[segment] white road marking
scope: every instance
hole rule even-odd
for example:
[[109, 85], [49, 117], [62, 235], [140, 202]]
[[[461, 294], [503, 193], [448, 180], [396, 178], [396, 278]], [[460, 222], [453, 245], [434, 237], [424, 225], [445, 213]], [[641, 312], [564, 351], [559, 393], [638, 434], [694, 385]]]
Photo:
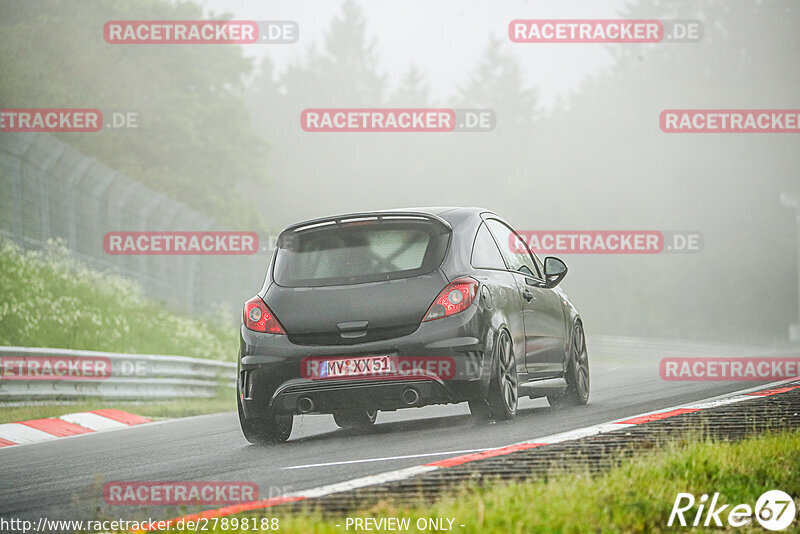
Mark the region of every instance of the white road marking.
[[697, 403], [692, 404], [688, 404], [683, 407], [687, 408], [700, 409], [705, 409], [731, 404], [742, 401], [749, 400], [753, 399], [753, 396], [739, 395], [740, 396], [729, 397], [731, 398], [720, 399]]
[[636, 425], [630, 424], [615, 423], [607, 423], [595, 425], [558, 434], [537, 438], [520, 443], [520, 444], [535, 443], [554, 444], [600, 434], [616, 430], [619, 430]]
[[302, 469], [307, 468], [363, 463], [387, 461], [402, 459], [426, 457], [430, 456], [451, 455], [456, 455], [470, 453], [481, 452], [495, 449], [493, 448], [486, 448], [463, 450], [438, 452], [386, 457], [351, 460], [332, 462], [311, 464], [283, 467], [282, 470]]
[[17, 423], [7, 423], [5, 424], [0, 424], [0, 438], [19, 444], [26, 443], [33, 443], [57, 438], [57, 436], [48, 433], [28, 426]]
[[300, 497], [306, 499], [315, 498], [360, 488], [396, 481], [403, 480], [438, 469], [438, 467], [434, 466], [421, 465], [374, 475], [363, 477], [329, 485], [288, 494], [282, 497]]
[[86, 412], [78, 412], [80, 413], [67, 414], [59, 417], [62, 420], [79, 425], [92, 430], [97, 431], [120, 428], [128, 428], [128, 425], [97, 414]]

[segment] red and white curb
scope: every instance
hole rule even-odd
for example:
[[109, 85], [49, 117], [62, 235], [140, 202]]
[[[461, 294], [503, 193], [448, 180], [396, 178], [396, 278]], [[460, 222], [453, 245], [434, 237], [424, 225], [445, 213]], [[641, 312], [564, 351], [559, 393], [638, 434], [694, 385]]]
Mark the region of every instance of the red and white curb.
[[100, 409], [87, 412], [81, 412], [64, 415], [57, 418], [47, 418], [11, 423], [0, 424], [0, 447], [34, 443], [58, 438], [126, 427], [151, 422], [149, 419], [123, 411], [114, 409]]
[[147, 528], [131, 531], [136, 533], [166, 529], [180, 521], [194, 521], [205, 518], [210, 519], [263, 509], [278, 505], [297, 502], [376, 485], [403, 480], [434, 471], [483, 459], [505, 455], [520, 451], [609, 432], [652, 421], [660, 420], [679, 415], [753, 399], [754, 396], [769, 396], [800, 388], [800, 384], [787, 384], [798, 379], [790, 379], [700, 401], [659, 410], [600, 424], [510, 445], [454, 457], [420, 465], [368, 476], [261, 500], [231, 505], [198, 513], [153, 523]]

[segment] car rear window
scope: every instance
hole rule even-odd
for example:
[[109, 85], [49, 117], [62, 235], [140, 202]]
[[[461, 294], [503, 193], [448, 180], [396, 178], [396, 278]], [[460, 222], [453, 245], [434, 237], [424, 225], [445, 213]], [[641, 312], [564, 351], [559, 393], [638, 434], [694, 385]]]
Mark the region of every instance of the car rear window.
[[363, 221], [330, 225], [282, 234], [279, 240], [273, 275], [275, 282], [279, 285], [287, 287], [308, 287], [363, 283], [416, 276], [434, 271], [442, 263], [447, 247], [450, 231], [439, 223], [425, 220], [383, 221]]

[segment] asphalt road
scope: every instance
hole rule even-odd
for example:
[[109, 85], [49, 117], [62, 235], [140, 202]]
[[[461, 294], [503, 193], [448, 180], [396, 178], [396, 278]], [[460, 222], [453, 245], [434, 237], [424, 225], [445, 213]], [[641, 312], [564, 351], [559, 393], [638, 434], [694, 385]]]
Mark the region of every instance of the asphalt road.
[[240, 433], [237, 417], [233, 412], [168, 421], [120, 430], [0, 449], [0, 516], [8, 518], [89, 519], [98, 518], [165, 519], [197, 509], [154, 507], [109, 506], [103, 501], [102, 486], [111, 481], [161, 481], [214, 480], [255, 482], [263, 498], [438, 460], [475, 450], [502, 446], [752, 387], [753, 382], [665, 382], [658, 376], [658, 358], [654, 355], [598, 356], [592, 360], [592, 394], [588, 406], [556, 410], [549, 408], [545, 399], [521, 400], [519, 416], [512, 422], [476, 426], [469, 418], [467, 404], [409, 409], [378, 414], [378, 423], [369, 432], [339, 430], [330, 416], [298, 416], [289, 442], [271, 447], [249, 446]]

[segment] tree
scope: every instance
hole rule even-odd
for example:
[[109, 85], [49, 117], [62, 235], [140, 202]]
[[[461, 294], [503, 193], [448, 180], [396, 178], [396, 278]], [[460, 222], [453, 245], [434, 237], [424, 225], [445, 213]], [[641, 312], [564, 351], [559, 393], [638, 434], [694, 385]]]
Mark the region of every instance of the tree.
[[139, 128], [127, 130], [105, 130], [95, 133], [60, 133], [58, 137], [130, 177], [221, 220], [225, 224], [247, 228], [263, 227], [260, 213], [236, 191], [243, 179], [264, 182], [266, 144], [254, 132], [242, 98], [243, 78], [253, 67], [236, 45], [112, 45], [103, 41], [103, 24], [110, 20], [141, 19], [203, 19], [202, 9], [195, 3], [148, 0], [132, 3], [121, 0], [98, 2], [90, 0], [44, 0], [33, 5], [21, 2], [0, 3], [0, 30], [4, 43], [0, 53], [0, 101], [4, 107], [85, 107], [138, 113]]
[[343, 3], [341, 13], [333, 19], [325, 39], [324, 49], [320, 50], [313, 46], [309, 49], [305, 63], [291, 66], [281, 78], [282, 85], [293, 100], [304, 102], [304, 107], [317, 105], [342, 107], [359, 106], [380, 106], [383, 100], [385, 84], [385, 77], [378, 72], [374, 40], [368, 37], [366, 31], [366, 22], [362, 10], [354, 0], [347, 0]]
[[503, 51], [503, 44], [501, 40], [491, 37], [484, 56], [465, 86], [460, 88], [454, 104], [461, 107], [476, 107], [493, 109], [497, 114], [497, 128], [501, 131], [517, 131], [529, 129], [539, 117], [537, 90], [524, 87], [520, 65], [512, 55]]
[[406, 72], [405, 76], [402, 79], [398, 88], [390, 95], [390, 105], [397, 107], [424, 107], [428, 105], [429, 95], [429, 90], [425, 80], [425, 76], [417, 67], [412, 65]]

